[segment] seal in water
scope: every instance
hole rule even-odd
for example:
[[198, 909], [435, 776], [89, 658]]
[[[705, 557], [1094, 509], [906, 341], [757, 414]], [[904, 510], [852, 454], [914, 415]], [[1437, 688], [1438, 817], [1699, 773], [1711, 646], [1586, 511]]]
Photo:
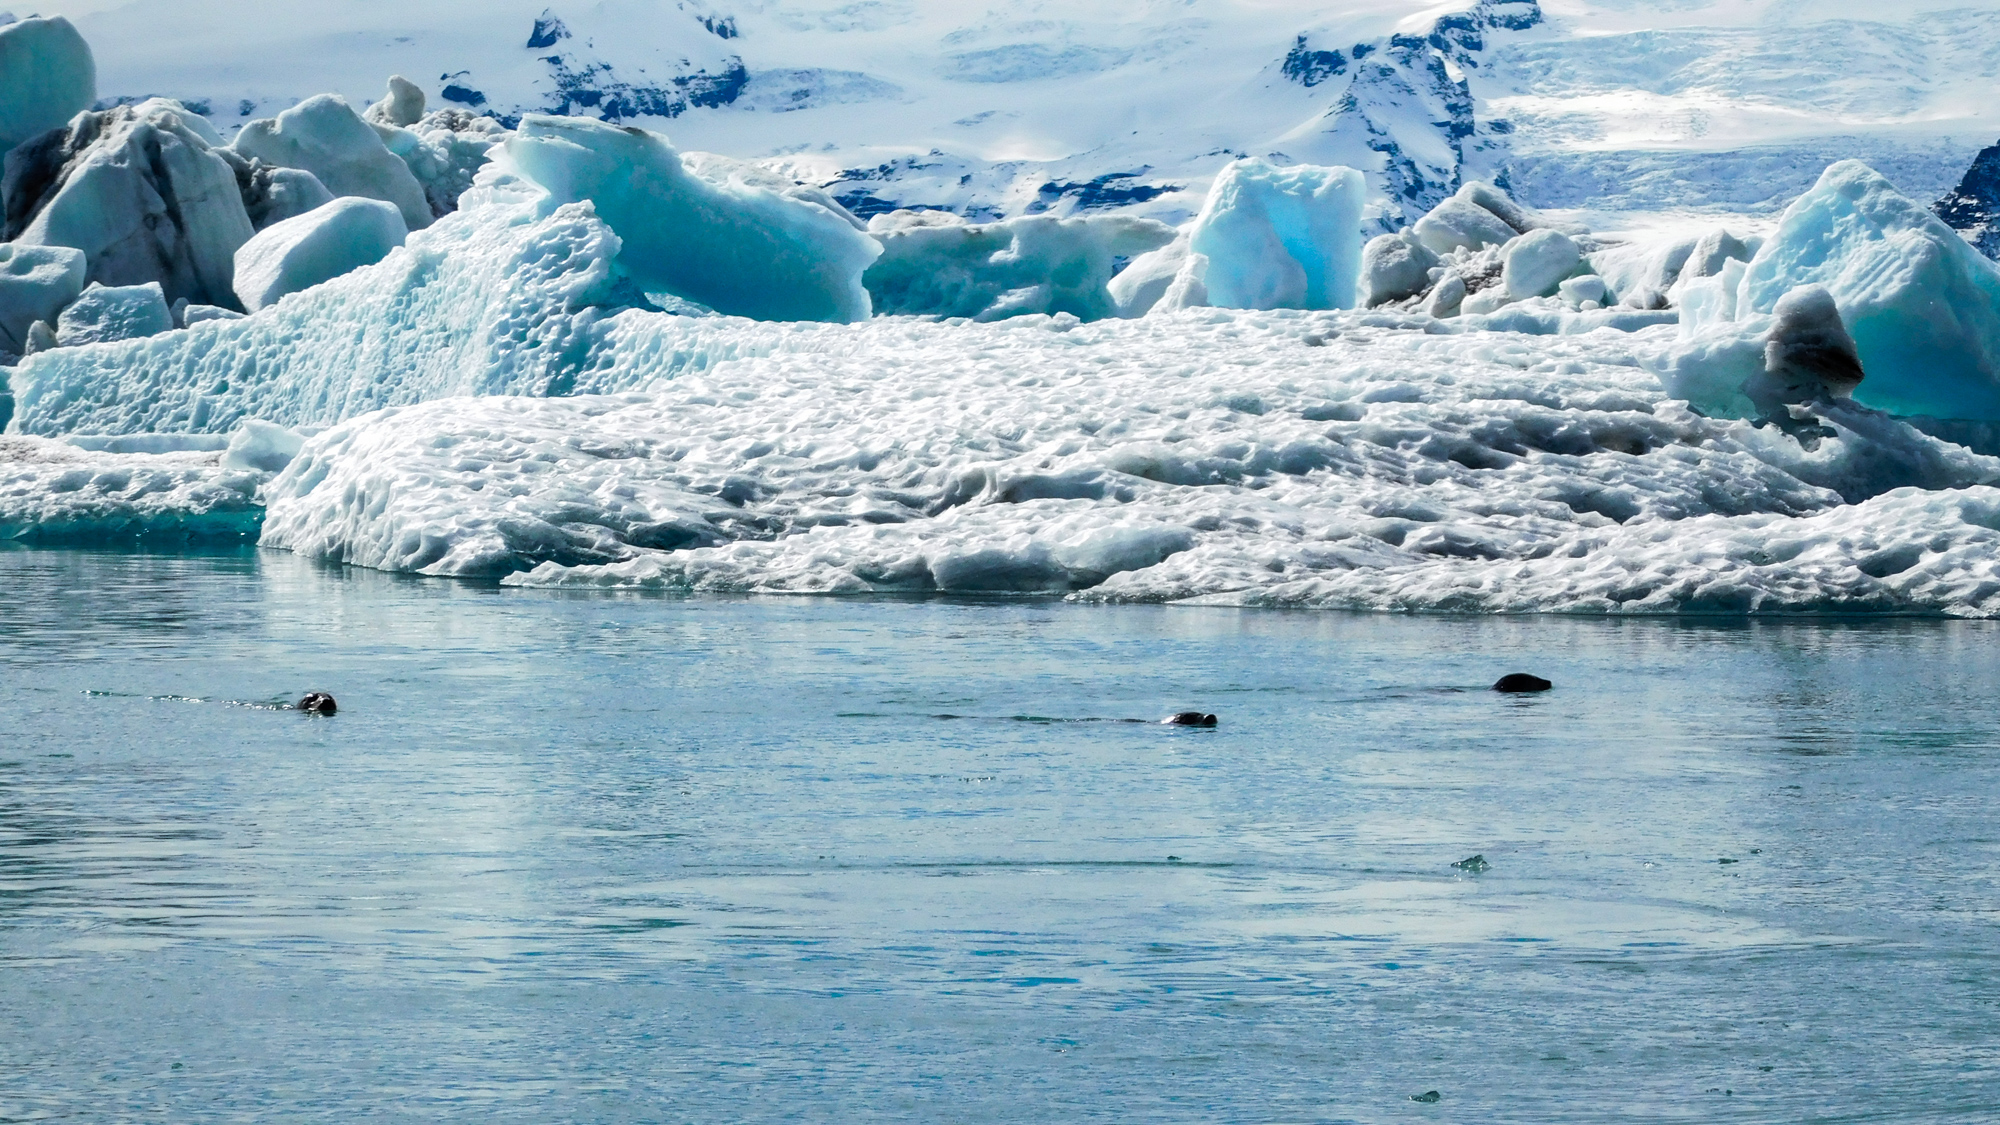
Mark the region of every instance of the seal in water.
[[1492, 690], [1504, 693], [1533, 693], [1547, 691], [1553, 687], [1551, 681], [1530, 674], [1520, 673], [1512, 673], [1504, 676], [1493, 685]]
[[311, 714], [332, 715], [337, 712], [336, 700], [329, 694], [321, 692], [310, 692], [304, 696], [297, 705], [297, 710]]
[[1163, 721], [1163, 725], [1174, 725], [1200, 727], [1214, 727], [1218, 724], [1217, 716], [1213, 714], [1206, 714], [1196, 711], [1188, 711], [1174, 714]]

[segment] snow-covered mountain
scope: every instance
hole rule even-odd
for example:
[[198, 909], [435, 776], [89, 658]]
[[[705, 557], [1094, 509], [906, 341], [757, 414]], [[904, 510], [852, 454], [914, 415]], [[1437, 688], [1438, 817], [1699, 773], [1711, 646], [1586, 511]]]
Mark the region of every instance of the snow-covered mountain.
[[1919, 198], [1941, 197], [2000, 131], [1992, 84], [2000, 71], [2000, 9], [1959, 0], [1866, 4], [1853, 0], [1455, 0], [1362, 0], [1334, 5], [1308, 0], [1026, 0], [990, 5], [887, 0], [403, 0], [341, 0], [277, 7], [252, 0], [38, 0], [36, 11], [71, 16], [98, 53], [100, 94], [109, 102], [163, 94], [204, 109], [224, 132], [317, 92], [338, 91], [358, 106], [378, 97], [388, 73], [407, 74], [439, 105], [454, 103], [506, 119], [527, 112], [586, 114], [667, 131], [680, 147], [770, 160], [823, 185], [861, 214], [912, 204], [983, 216], [1124, 206], [1173, 221], [1197, 208], [1207, 179], [1232, 155], [1357, 166], [1369, 174], [1379, 220], [1389, 226], [1419, 215], [1470, 176], [1494, 178], [1539, 206], [1616, 212], [1775, 211], [1837, 157], [1863, 157]]

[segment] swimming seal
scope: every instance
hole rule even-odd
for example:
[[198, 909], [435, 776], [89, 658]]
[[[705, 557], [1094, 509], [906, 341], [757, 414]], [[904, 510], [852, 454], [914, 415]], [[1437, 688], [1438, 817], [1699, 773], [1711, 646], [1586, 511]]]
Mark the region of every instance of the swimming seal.
[[321, 692], [310, 692], [304, 696], [297, 705], [297, 709], [310, 714], [333, 715], [338, 711], [335, 699], [329, 694]]
[[1492, 691], [1514, 694], [1544, 692], [1552, 689], [1553, 685], [1550, 681], [1530, 674], [1520, 673], [1512, 673], [1504, 676], [1493, 685]]
[[1177, 713], [1162, 721], [1164, 725], [1174, 725], [1198, 727], [1214, 727], [1218, 724], [1217, 716], [1213, 714], [1206, 714], [1196, 711], [1189, 711]]

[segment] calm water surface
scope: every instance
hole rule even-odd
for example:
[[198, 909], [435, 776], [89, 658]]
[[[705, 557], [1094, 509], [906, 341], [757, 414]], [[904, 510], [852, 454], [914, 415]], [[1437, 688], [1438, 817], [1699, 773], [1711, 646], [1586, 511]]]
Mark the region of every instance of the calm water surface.
[[[2000, 1115], [2000, 627], [1932, 621], [1741, 624], [1385, 617], [1055, 604], [683, 599], [547, 594], [339, 570], [267, 553], [188, 557], [0, 549], [0, 1120], [935, 1121], [1990, 1122]], [[1549, 696], [1504, 698], [1482, 688], [1516, 668], [1556, 680]], [[1213, 732], [1121, 722], [1199, 706], [1223, 717]], [[259, 706], [331, 690], [343, 709], [329, 720]]]

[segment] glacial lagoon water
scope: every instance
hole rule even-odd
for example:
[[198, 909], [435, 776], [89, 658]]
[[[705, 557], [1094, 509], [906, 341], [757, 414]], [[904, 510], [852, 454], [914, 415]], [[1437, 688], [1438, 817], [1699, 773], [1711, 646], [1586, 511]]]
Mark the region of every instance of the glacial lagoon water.
[[[341, 570], [266, 551], [177, 556], [0, 549], [0, 1120], [1749, 1122], [1986, 1122], [2000, 1105], [2000, 625], [1934, 620], [1743, 621], [1405, 617], [1012, 601], [713, 599], [550, 593]], [[1549, 695], [1505, 698], [1483, 688], [1513, 669], [1553, 678]], [[1138, 723], [1190, 706], [1219, 713], [1214, 731]], [[339, 697], [332, 719], [274, 708], [313, 688]]]

